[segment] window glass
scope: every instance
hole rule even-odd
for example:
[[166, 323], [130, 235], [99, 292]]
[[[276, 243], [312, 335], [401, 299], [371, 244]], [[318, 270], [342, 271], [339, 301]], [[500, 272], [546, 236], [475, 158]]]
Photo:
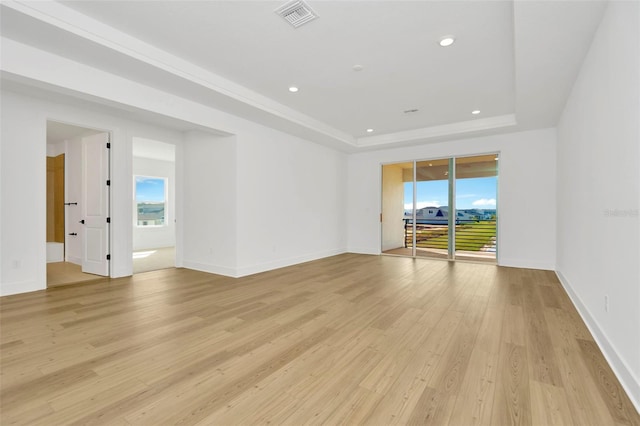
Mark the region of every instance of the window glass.
[[162, 226], [166, 225], [166, 213], [167, 209], [166, 202], [167, 179], [163, 178], [142, 176], [135, 176], [135, 198], [137, 214], [137, 226]]

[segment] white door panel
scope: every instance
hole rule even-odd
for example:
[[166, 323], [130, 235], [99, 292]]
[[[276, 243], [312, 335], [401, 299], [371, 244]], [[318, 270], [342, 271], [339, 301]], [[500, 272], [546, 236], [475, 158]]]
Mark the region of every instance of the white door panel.
[[107, 258], [109, 251], [109, 226], [107, 222], [108, 214], [109, 188], [106, 183], [109, 178], [109, 152], [107, 145], [109, 138], [108, 132], [82, 138], [82, 217], [84, 221], [82, 271], [103, 276], [109, 276], [109, 262]]

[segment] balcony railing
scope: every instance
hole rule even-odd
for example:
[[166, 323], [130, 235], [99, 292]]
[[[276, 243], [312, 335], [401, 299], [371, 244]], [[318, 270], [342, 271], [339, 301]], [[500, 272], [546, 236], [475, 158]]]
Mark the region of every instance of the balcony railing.
[[[496, 253], [496, 219], [493, 220], [457, 220], [455, 227], [455, 250], [474, 252]], [[435, 221], [416, 219], [416, 248], [423, 248], [448, 250], [448, 238], [449, 230], [446, 221], [439, 223]], [[404, 219], [405, 244], [405, 248], [411, 248], [413, 245], [413, 219]]]

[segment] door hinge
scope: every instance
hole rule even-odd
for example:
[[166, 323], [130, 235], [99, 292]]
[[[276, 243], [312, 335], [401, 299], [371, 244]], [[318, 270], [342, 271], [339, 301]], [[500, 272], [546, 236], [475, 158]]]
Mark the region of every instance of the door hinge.
[[107, 223], [111, 223], [110, 217], [107, 217], [106, 220]]
[[111, 257], [110, 254], [107, 254], [106, 256], [106, 260], [110, 260]]
[[106, 144], [107, 149], [110, 149], [111, 148], [111, 144], [112, 143], [108, 142]]
[[106, 183], [107, 186], [110, 186], [110, 180], [107, 180]]

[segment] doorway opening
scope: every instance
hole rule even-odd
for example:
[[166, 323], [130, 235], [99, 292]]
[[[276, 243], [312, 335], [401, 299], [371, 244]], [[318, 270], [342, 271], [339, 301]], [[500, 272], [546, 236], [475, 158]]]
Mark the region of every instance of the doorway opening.
[[109, 264], [110, 223], [109, 210], [109, 163], [110, 159], [108, 146], [110, 134], [104, 131], [53, 121], [47, 121], [47, 283], [49, 287], [103, 279], [110, 275]]
[[497, 216], [498, 153], [465, 157], [455, 157], [388, 164], [382, 166], [382, 217], [381, 222], [382, 254], [489, 262], [495, 263], [497, 259]]
[[134, 137], [132, 141], [133, 165], [133, 223], [133, 243], [132, 252], [133, 274], [175, 267], [176, 224], [175, 217], [176, 210], [175, 195], [175, 145], [143, 138]]

